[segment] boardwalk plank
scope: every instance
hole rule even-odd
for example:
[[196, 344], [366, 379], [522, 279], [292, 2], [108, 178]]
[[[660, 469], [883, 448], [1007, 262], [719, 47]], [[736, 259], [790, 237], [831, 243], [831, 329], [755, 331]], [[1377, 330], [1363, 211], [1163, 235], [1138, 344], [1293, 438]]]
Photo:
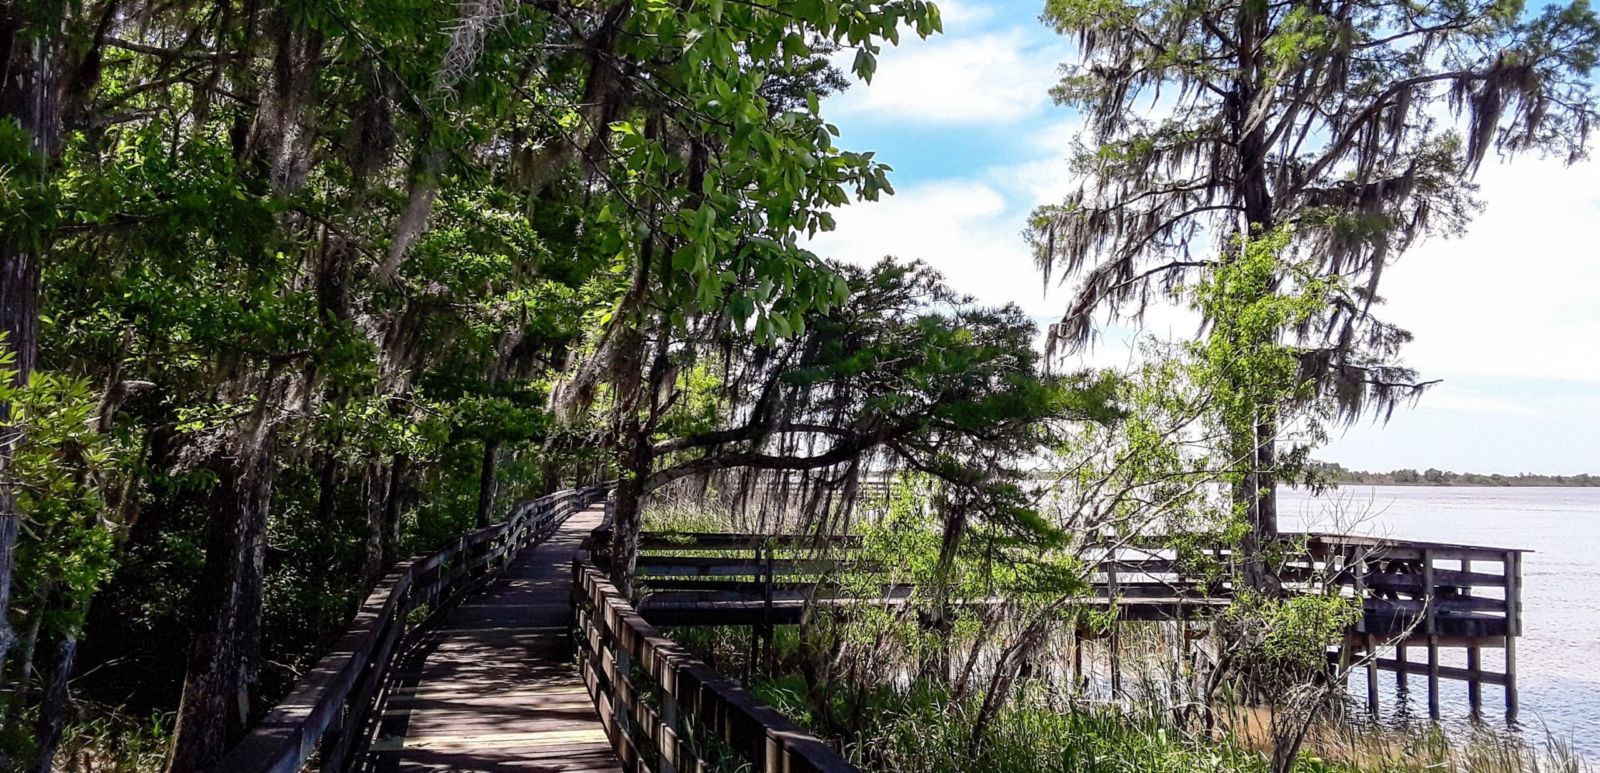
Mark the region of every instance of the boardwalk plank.
[[383, 706], [378, 732], [360, 767], [369, 771], [519, 771], [535, 773], [617, 773], [621, 772], [590, 699], [572, 663], [569, 643], [571, 563], [583, 538], [601, 522], [604, 511], [598, 506], [574, 514], [550, 539], [523, 552], [500, 578], [447, 614], [398, 665], [393, 687]]

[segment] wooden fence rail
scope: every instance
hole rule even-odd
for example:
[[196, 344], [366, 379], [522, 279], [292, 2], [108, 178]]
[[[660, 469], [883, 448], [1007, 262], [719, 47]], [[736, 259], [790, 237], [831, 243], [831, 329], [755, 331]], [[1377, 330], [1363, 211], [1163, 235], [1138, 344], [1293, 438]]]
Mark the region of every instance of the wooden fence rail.
[[593, 560], [593, 536], [574, 563], [574, 607], [579, 670], [623, 769], [631, 773], [702, 773], [727, 758], [758, 773], [851, 773], [858, 770], [827, 745], [775, 710], [763, 704], [645, 621]]
[[[1521, 550], [1319, 533], [1283, 534], [1288, 549], [1276, 573], [1289, 593], [1343, 595], [1360, 604], [1361, 613], [1330, 660], [1348, 666], [1358, 652], [1366, 662], [1369, 709], [1377, 712], [1377, 671], [1426, 675], [1429, 714], [1439, 715], [1439, 679], [1464, 679], [1473, 713], [1481, 707], [1481, 684], [1503, 686], [1507, 716], [1517, 715], [1515, 639], [1521, 634]], [[798, 623], [807, 610], [822, 606], [897, 605], [915, 593], [912, 586], [887, 582], [873, 587], [877, 597], [861, 598], [861, 584], [840, 585], [841, 572], [880, 574], [884, 569], [861, 559], [861, 541], [849, 536], [690, 534], [643, 534], [635, 574], [645, 596], [638, 611], [659, 625], [753, 625], [770, 637], [770, 626]], [[1082, 606], [1110, 610], [1125, 621], [1157, 621], [1202, 618], [1229, 603], [1234, 591], [1228, 582], [1192, 577], [1176, 552], [1155, 539], [1135, 539], [1085, 551], [1094, 564]], [[1483, 669], [1483, 648], [1504, 649], [1504, 668], [1497, 672]], [[1440, 648], [1465, 649], [1466, 669], [1440, 663]], [[1407, 662], [1409, 648], [1425, 648], [1426, 663]], [[1228, 559], [1229, 548], [1208, 550], [1216, 560]], [[1380, 649], [1394, 649], [1394, 659], [1377, 657]], [[976, 599], [960, 603], [979, 604], [1002, 600]]]
[[394, 656], [402, 649], [405, 636], [420, 625], [413, 615], [420, 610], [429, 616], [502, 571], [523, 548], [547, 538], [568, 516], [604, 495], [604, 485], [563, 491], [517, 505], [506, 522], [464, 535], [448, 548], [399, 563], [366, 599], [347, 632], [324, 658], [229, 752], [217, 769], [236, 773], [294, 773], [309, 767], [329, 772], [343, 769], [358, 741], [372, 729], [372, 709]]
[[[1277, 573], [1293, 593], [1336, 593], [1360, 599], [1365, 612], [1357, 630], [1364, 634], [1482, 638], [1519, 635], [1519, 550], [1310, 533], [1284, 535], [1286, 544], [1297, 546]], [[709, 534], [642, 534], [636, 572], [641, 587], [650, 592], [641, 611], [650, 619], [666, 623], [666, 610], [680, 608], [748, 610], [731, 602], [739, 600], [826, 601], [851, 595], [835, 581], [842, 572], [880, 574], [885, 569], [860, 559], [860, 539], [851, 537]], [[1129, 607], [1150, 601], [1174, 605], [1204, 599], [1227, 599], [1233, 595], [1229, 583], [1192, 576], [1174, 550], [1151, 545], [1122, 545], [1088, 550], [1095, 565], [1089, 577], [1091, 599], [1118, 599]], [[908, 586], [885, 584], [884, 600], [902, 598]], [[1210, 551], [1219, 561], [1228, 558], [1229, 549]]]

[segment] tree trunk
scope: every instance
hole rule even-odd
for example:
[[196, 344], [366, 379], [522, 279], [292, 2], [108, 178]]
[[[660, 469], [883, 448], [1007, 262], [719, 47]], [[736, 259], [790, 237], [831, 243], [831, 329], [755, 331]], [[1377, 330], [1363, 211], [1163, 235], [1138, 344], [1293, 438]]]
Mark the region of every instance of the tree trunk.
[[561, 476], [561, 469], [554, 455], [547, 444], [543, 451], [543, 457], [540, 464], [541, 473], [540, 490], [540, 495], [548, 495], [560, 490]]
[[633, 474], [623, 474], [615, 489], [610, 559], [611, 578], [614, 584], [626, 594], [631, 591], [631, 579], [634, 573], [637, 556], [637, 547], [641, 523], [642, 478]]
[[394, 564], [401, 558], [398, 554], [401, 532], [401, 518], [410, 505], [415, 491], [412, 478], [412, 464], [410, 458], [403, 454], [396, 454], [392, 459], [389, 467], [390, 473], [389, 490], [384, 512], [384, 528], [382, 542], [383, 565], [386, 569]]
[[247, 725], [259, 642], [266, 523], [273, 480], [270, 428], [262, 427], [255, 439], [241, 438], [229, 455], [218, 459], [219, 484], [209, 532], [205, 566], [198, 586], [205, 611], [192, 641], [174, 741], [167, 768], [169, 773], [213, 770], [229, 746], [241, 736]]
[[616, 486], [611, 547], [611, 572], [613, 583], [626, 594], [631, 591], [631, 580], [635, 571], [642, 513], [642, 501], [645, 494], [644, 484], [650, 473], [653, 461], [649, 438], [641, 431], [636, 431], [624, 455], [624, 469]]
[[931, 665], [936, 671], [938, 683], [947, 685], [950, 673], [951, 617], [949, 607], [953, 574], [961, 545], [968, 529], [968, 518], [965, 501], [951, 502], [941, 495], [944, 525], [939, 554], [933, 579], [935, 584], [931, 624], [934, 630], [944, 635], [938, 636], [937, 656]]
[[316, 73], [324, 42], [323, 32], [302, 25], [287, 8], [280, 8], [273, 16], [270, 23], [275, 45], [270, 87], [261, 92], [250, 133], [250, 148], [261, 163], [269, 183], [281, 194], [296, 191], [305, 184], [311, 163], [311, 146], [315, 134], [304, 125], [304, 107], [315, 99]]
[[1269, 419], [1258, 424], [1256, 430], [1257, 437], [1256, 462], [1258, 495], [1254, 529], [1265, 541], [1277, 540], [1278, 534], [1276, 487], [1276, 443], [1277, 423]]
[[[57, 89], [57, 45], [61, 20], [30, 18], [29, 11], [48, 14], [50, 5], [6, 3], [0, 14], [0, 62], [5, 67], [0, 83], [0, 121], [13, 119], [30, 138], [30, 149], [37, 159], [36, 181], [43, 184], [59, 147], [60, 111]], [[9, 222], [0, 234], [0, 333], [5, 336], [4, 346], [15, 354], [13, 365], [18, 383], [24, 383], [35, 366], [38, 339], [40, 261], [48, 234], [25, 235]], [[11, 452], [20, 439], [14, 430], [8, 430], [0, 439], [0, 688], [4, 688], [4, 664], [16, 637], [9, 620], [12, 580], [20, 520], [13, 491], [7, 481]], [[9, 418], [9, 406], [0, 404], [0, 420]]]
[[480, 529], [491, 525], [496, 494], [499, 441], [485, 440], [482, 459], [476, 517], [476, 526]]
[[430, 149], [420, 155], [413, 165], [406, 205], [392, 227], [392, 238], [389, 250], [379, 267], [379, 276], [392, 283], [399, 278], [400, 272], [416, 239], [424, 233], [433, 209], [439, 186], [439, 177], [443, 169], [446, 156], [442, 149]]
[[382, 578], [386, 564], [386, 545], [389, 541], [386, 526], [389, 509], [391, 474], [389, 466], [376, 456], [368, 458], [363, 474], [362, 497], [365, 520], [366, 541], [363, 575], [364, 587], [370, 589]]
[[[13, 688], [15, 697], [6, 703], [4, 715], [0, 719], [0, 727], [10, 727], [23, 708], [29, 694], [33, 687], [33, 679], [38, 642], [40, 638], [44, 615], [37, 614], [32, 616], [27, 630], [18, 643], [20, 647], [17, 651], [21, 659], [16, 672], [17, 680]], [[53, 592], [53, 587], [48, 585], [35, 600], [42, 609]]]
[[325, 534], [335, 534], [339, 467], [338, 459], [339, 442], [336, 438], [332, 445], [323, 451], [319, 466], [318, 485], [318, 497], [314, 517], [315, 521]]
[[56, 645], [50, 671], [44, 685], [44, 690], [35, 727], [35, 758], [32, 766], [27, 769], [31, 773], [50, 773], [70, 708], [69, 695], [69, 683], [76, 659], [79, 639], [75, 632], [63, 633]]
[[[1269, 151], [1264, 120], [1249, 125], [1249, 113], [1265, 83], [1267, 65], [1258, 60], [1257, 42], [1266, 37], [1268, 20], [1263, 8], [1247, 3], [1239, 7], [1238, 30], [1239, 67], [1229, 111], [1229, 121], [1238, 137], [1239, 164], [1237, 185], [1244, 216], [1247, 240], [1268, 233], [1276, 227], [1277, 216], [1267, 171]], [[1248, 442], [1249, 454], [1244, 460], [1248, 468], [1240, 493], [1249, 513], [1250, 529], [1243, 546], [1245, 581], [1250, 588], [1274, 596], [1279, 587], [1271, 569], [1266, 564], [1263, 551], [1277, 539], [1275, 484], [1273, 474], [1275, 463], [1276, 425], [1269, 420], [1241, 433]], [[1258, 410], [1269, 411], [1276, 407], [1262, 405]]]

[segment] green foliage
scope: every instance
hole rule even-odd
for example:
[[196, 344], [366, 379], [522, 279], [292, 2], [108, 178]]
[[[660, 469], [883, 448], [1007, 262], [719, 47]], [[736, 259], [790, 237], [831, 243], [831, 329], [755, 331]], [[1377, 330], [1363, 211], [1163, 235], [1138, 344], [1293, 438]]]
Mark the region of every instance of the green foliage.
[[[633, 10], [623, 51], [644, 61], [664, 62], [652, 74], [673, 115], [670, 123], [650, 115], [631, 116], [608, 126], [620, 165], [613, 178], [621, 183], [590, 220], [600, 253], [640, 267], [662, 253], [657, 299], [673, 326], [684, 330], [695, 313], [727, 309], [729, 323], [767, 341], [803, 332], [805, 312], [843, 302], [843, 288], [830, 271], [798, 244], [800, 238], [833, 228], [831, 210], [855, 196], [870, 201], [893, 191], [887, 180], [888, 167], [873, 160], [872, 154], [842, 151], [833, 144], [839, 131], [820, 116], [817, 91], [802, 77], [797, 85], [803, 106], [768, 99], [771, 89], [815, 57], [814, 47], [855, 46], [854, 72], [870, 81], [881, 41], [897, 42], [902, 25], [925, 37], [941, 29], [937, 8], [921, 0], [824, 2], [819, 0], [771, 7], [759, 3], [678, 5], [646, 2]], [[700, 148], [686, 157], [677, 148], [686, 139]]]
[[[1286, 228], [1250, 239], [1238, 247], [1234, 257], [1219, 264], [1195, 287], [1193, 307], [1211, 322], [1205, 337], [1187, 346], [1191, 364], [1187, 377], [1208, 396], [1208, 417], [1228, 439], [1223, 465], [1230, 483], [1239, 484], [1258, 469], [1256, 427], [1290, 425], [1303, 433], [1295, 440], [1305, 449], [1326, 439], [1324, 424], [1334, 407], [1319, 402], [1315, 375], [1303, 368], [1304, 347], [1285, 342], [1291, 333], [1325, 317], [1342, 284], [1338, 279], [1318, 276], [1309, 263], [1285, 258], [1293, 234]], [[1305, 450], [1284, 452], [1272, 474], [1289, 480], [1303, 474]]]
[[[998, 712], [976, 753], [969, 738], [977, 705], [958, 701], [918, 679], [907, 688], [874, 690], [866, 697], [868, 725], [859, 732], [838, 739], [851, 761], [864, 769], [886, 773], [965, 773], [976, 770], [1024, 773], [1039, 771], [1114, 773], [1267, 773], [1270, 761], [1248, 732], [1220, 729], [1208, 734], [1174, 724], [1171, 713], [1147, 704], [1128, 707], [1077, 701], [1049, 701], [1049, 686], [1034, 680], [1018, 687], [1014, 699]], [[1536, 770], [1589, 770], [1557, 737], [1540, 741], [1481, 727], [1453, 742], [1437, 725], [1400, 729], [1377, 728], [1365, 723], [1335, 721], [1319, 726], [1319, 742], [1296, 756], [1290, 769], [1294, 773], [1421, 773], [1440, 770], [1466, 770], [1503, 773]], [[756, 679], [749, 687], [758, 699], [826, 736], [828, 727], [806, 698], [810, 688], [795, 674]]]
[[142, 718], [132, 717], [109, 710], [91, 712], [82, 720], [68, 727], [61, 743], [60, 758], [64, 760], [85, 761], [90, 760], [94, 770], [110, 773], [146, 773], [160, 768], [172, 739], [171, 718], [159, 714]]
[[[866, 584], [858, 589], [864, 596], [878, 594], [880, 581], [914, 586], [922, 604], [933, 605], [933, 597], [941, 593], [954, 599], [1002, 597], [1019, 608], [1044, 607], [1063, 598], [1086, 594], [1088, 567], [1069, 551], [1059, 550], [1060, 544], [1029, 533], [1018, 537], [1006, 531], [1006, 523], [977, 522], [970, 527], [949, 568], [941, 567], [944, 518], [937, 505], [940, 496], [937, 482], [924, 475], [905, 475], [892, 483], [882, 514], [862, 527], [862, 559], [869, 565], [883, 568], [887, 574], [872, 573], [855, 579]], [[951, 613], [971, 624], [975, 622], [977, 612], [955, 610]], [[851, 619], [860, 620], [874, 613], [867, 611]]]
[[[887, 773], [961, 773], [977, 770], [1018, 773], [1041, 771], [1116, 773], [1225, 771], [1232, 773], [1266, 771], [1266, 759], [1234, 738], [1206, 739], [1190, 736], [1167, 723], [1159, 714], [1125, 713], [1110, 706], [1080, 705], [1049, 706], [1030, 693], [1031, 686], [1020, 687], [1018, 699], [999, 712], [975, 754], [970, 736], [977, 705], [952, 701], [949, 695], [920, 682], [907, 691], [876, 691], [864, 715], [871, 718], [869, 728], [845, 742], [848, 755], [865, 769]], [[790, 678], [759, 681], [753, 688], [761, 699], [793, 717], [810, 718], [803, 687]], [[1296, 770], [1315, 771], [1327, 769], [1310, 762]]]
[[1234, 655], [1248, 669], [1270, 684], [1299, 684], [1316, 677], [1327, 669], [1327, 653], [1329, 644], [1341, 639], [1346, 629], [1361, 616], [1361, 605], [1357, 600], [1337, 595], [1300, 595], [1279, 599], [1268, 599], [1248, 594], [1242, 594], [1229, 609], [1224, 624], [1235, 629], [1231, 642], [1235, 648]]
[[[1160, 534], [1182, 556], [1194, 558], [1190, 569], [1203, 577], [1223, 570], [1202, 556], [1219, 544], [1237, 545], [1247, 536], [1254, 500], [1236, 496], [1246, 482], [1263, 473], [1281, 481], [1311, 483], [1321, 481], [1309, 453], [1327, 438], [1327, 428], [1341, 410], [1336, 399], [1316, 389], [1316, 375], [1306, 366], [1308, 347], [1295, 342], [1293, 332], [1328, 317], [1345, 288], [1339, 279], [1318, 275], [1308, 263], [1287, 257], [1291, 234], [1283, 228], [1239, 244], [1232, 258], [1213, 266], [1189, 293], [1191, 308], [1211, 321], [1200, 340], [1173, 344], [1145, 341], [1139, 364], [1123, 380], [1115, 398], [1128, 410], [1123, 421], [1101, 426], [1085, 426], [1059, 444], [1057, 467], [1069, 471], [1060, 481], [1065, 510], [1092, 510], [1098, 520], [1087, 526], [1110, 529], [1118, 534]], [[1284, 427], [1283, 436], [1271, 439], [1277, 451], [1267, 463], [1258, 454], [1257, 427]]]
[[[335, 637], [376, 576], [406, 553], [439, 547], [475, 525], [480, 501], [496, 516], [510, 502], [578, 481], [609, 478], [618, 435], [575, 438], [553, 419], [561, 388], [610, 335], [667, 340], [683, 391], [658, 432], [697, 433], [727, 417], [723, 374], [697, 357], [717, 330], [768, 346], [803, 336], [816, 315], [837, 312], [850, 288], [836, 270], [799, 245], [834, 224], [830, 208], [891, 193], [887, 165], [836, 146], [838, 131], [821, 116], [821, 99], [845, 84], [837, 55], [868, 79], [883, 45], [940, 31], [938, 8], [923, 0], [809, 0], [797, 3], [610, 3], [512, 8], [383, 0], [341, 7], [309, 2], [239, 6], [199, 0], [160, 5], [34, 3], [18, 7], [21, 39], [51, 31], [48, 71], [61, 74], [59, 153], [44, 158], [14, 120], [0, 120], [0, 210], [8, 242], [37, 252], [43, 278], [38, 370], [25, 385], [0, 393], [21, 438], [11, 465], [24, 515], [13, 629], [44, 619], [43, 633], [83, 632], [78, 700], [124, 703], [133, 713], [172, 711], [183, 688], [191, 635], [220, 637], [250, 660], [227, 690], [259, 716]], [[230, 552], [261, 557], [262, 580], [196, 587]], [[271, 500], [263, 510], [223, 481], [255, 454], [265, 461], [245, 482]], [[618, 405], [636, 397], [611, 366], [593, 391]], [[10, 686], [20, 659], [9, 658], [0, 679]], [[218, 589], [242, 594], [215, 604]]]
[[108, 478], [116, 473], [116, 449], [111, 440], [95, 430], [96, 399], [86, 380], [40, 371], [32, 372], [26, 382], [18, 385], [10, 365], [15, 355], [8, 348], [0, 353], [0, 403], [9, 406], [9, 416], [0, 422], [0, 435], [14, 439], [5, 473], [26, 536], [18, 553], [14, 590], [29, 618], [42, 618], [41, 630], [48, 635], [77, 634], [90, 597], [109, 578], [118, 525], [105, 506], [102, 493]]

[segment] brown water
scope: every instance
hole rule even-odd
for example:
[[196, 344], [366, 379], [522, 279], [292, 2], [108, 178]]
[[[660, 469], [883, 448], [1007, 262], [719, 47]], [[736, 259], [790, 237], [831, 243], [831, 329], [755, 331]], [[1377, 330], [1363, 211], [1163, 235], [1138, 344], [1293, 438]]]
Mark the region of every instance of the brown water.
[[[1347, 486], [1317, 499], [1299, 490], [1282, 490], [1279, 500], [1284, 529], [1334, 530], [1379, 536], [1532, 550], [1523, 559], [1523, 636], [1518, 640], [1517, 662], [1521, 704], [1519, 726], [1535, 741], [1546, 733], [1571, 741], [1580, 754], [1600, 760], [1600, 488], [1528, 488]], [[1412, 675], [1406, 700], [1396, 700], [1394, 674], [1383, 673], [1381, 699], [1385, 716], [1397, 722], [1426, 716], [1426, 689], [1423, 677]], [[1466, 684], [1447, 680], [1441, 683], [1441, 706], [1447, 726], [1467, 722]], [[1484, 721], [1495, 722], [1502, 716], [1500, 688], [1484, 685]], [[1484, 651], [1484, 668], [1497, 670], [1503, 663], [1498, 650]], [[1450, 659], [1441, 659], [1445, 665], [1461, 665]], [[1445, 657], [1465, 658], [1458, 651]]]

